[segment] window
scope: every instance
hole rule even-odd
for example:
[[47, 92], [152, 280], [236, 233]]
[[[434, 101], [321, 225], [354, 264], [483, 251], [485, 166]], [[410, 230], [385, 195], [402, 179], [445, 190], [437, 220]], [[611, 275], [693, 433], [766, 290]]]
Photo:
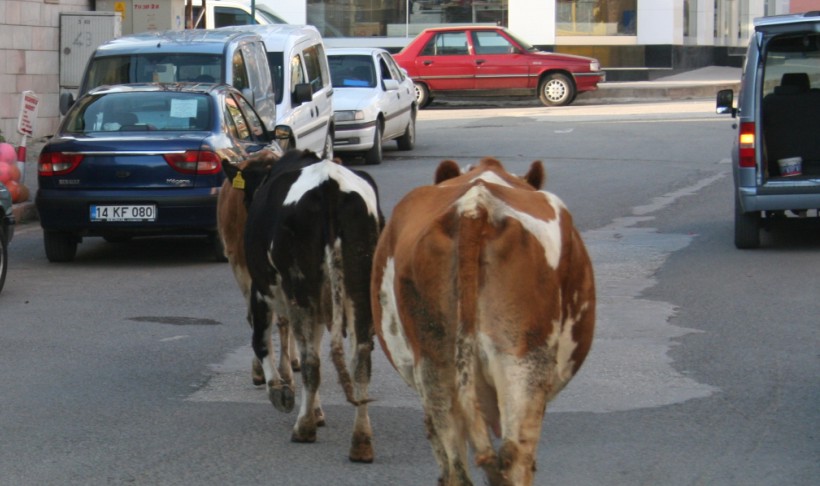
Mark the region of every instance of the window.
[[493, 31], [477, 31], [473, 33], [474, 39], [475, 52], [477, 55], [496, 54], [504, 54], [513, 53], [515, 49], [513, 45], [504, 37], [497, 32]]
[[325, 84], [326, 74], [323, 72], [321, 60], [321, 46], [316, 45], [306, 48], [303, 53], [306, 71], [307, 71], [307, 81], [310, 83], [313, 94], [322, 89]]
[[241, 51], [237, 49], [234, 53], [232, 61], [232, 67], [233, 75], [231, 84], [240, 91], [249, 87], [247, 72], [245, 61]]
[[637, 0], [556, 0], [556, 35], [577, 36], [609, 36], [622, 35], [633, 36], [637, 34]]
[[421, 52], [421, 55], [467, 55], [468, 53], [466, 32], [446, 32], [440, 33], [431, 39]]
[[231, 96], [227, 96], [225, 100], [226, 106], [226, 110], [231, 131], [235, 138], [246, 141], [252, 141], [252, 134], [249, 125], [246, 121], [236, 99]]

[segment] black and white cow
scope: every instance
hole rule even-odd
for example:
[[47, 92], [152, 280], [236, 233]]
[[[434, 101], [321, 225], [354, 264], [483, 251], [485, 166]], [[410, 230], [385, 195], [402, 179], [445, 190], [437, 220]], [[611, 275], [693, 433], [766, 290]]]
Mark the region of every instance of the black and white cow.
[[[252, 343], [255, 355], [262, 363], [270, 400], [279, 411], [290, 411], [294, 408], [293, 377], [288, 368], [278, 370], [273, 365], [269, 348], [272, 312], [287, 317], [300, 349], [303, 387], [299, 415], [292, 434], [293, 442], [313, 442], [316, 438], [316, 429], [323, 417], [317, 394], [320, 381], [320, 349], [325, 327], [331, 333], [331, 357], [348, 400], [357, 408], [349, 457], [352, 461], [369, 462], [373, 461], [372, 432], [367, 409], [373, 335], [369, 288], [372, 260], [379, 233], [384, 222], [374, 181], [364, 172], [351, 170], [332, 160], [321, 160], [312, 152], [290, 151], [272, 166], [248, 164], [242, 169], [227, 163], [222, 166], [234, 188], [244, 189], [248, 215], [245, 231], [245, 250], [251, 285], [249, 308], [253, 329]], [[345, 363], [344, 336], [350, 339], [351, 356], [349, 366]]]

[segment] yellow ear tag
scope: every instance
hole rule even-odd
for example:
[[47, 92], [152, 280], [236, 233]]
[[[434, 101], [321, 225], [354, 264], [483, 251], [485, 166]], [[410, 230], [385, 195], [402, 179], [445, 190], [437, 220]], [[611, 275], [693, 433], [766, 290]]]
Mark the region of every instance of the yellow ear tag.
[[244, 190], [245, 186], [245, 182], [242, 176], [241, 172], [238, 172], [232, 182], [232, 187], [239, 190]]

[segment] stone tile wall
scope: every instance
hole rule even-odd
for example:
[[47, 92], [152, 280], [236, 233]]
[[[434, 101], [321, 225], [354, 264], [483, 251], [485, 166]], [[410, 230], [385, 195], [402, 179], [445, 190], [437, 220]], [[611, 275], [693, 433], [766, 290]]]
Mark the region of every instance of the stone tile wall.
[[16, 131], [22, 91], [33, 90], [40, 97], [34, 139], [53, 134], [59, 121], [59, 16], [60, 12], [85, 11], [91, 10], [92, 0], [0, 0], [0, 130], [8, 142], [18, 146], [22, 136]]

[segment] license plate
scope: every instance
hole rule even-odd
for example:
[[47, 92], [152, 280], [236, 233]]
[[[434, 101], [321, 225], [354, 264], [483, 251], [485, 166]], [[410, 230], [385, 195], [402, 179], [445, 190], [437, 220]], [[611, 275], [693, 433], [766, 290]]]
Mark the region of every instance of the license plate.
[[100, 222], [153, 222], [156, 218], [156, 206], [152, 204], [148, 205], [91, 205], [90, 210], [90, 217], [91, 221]]

